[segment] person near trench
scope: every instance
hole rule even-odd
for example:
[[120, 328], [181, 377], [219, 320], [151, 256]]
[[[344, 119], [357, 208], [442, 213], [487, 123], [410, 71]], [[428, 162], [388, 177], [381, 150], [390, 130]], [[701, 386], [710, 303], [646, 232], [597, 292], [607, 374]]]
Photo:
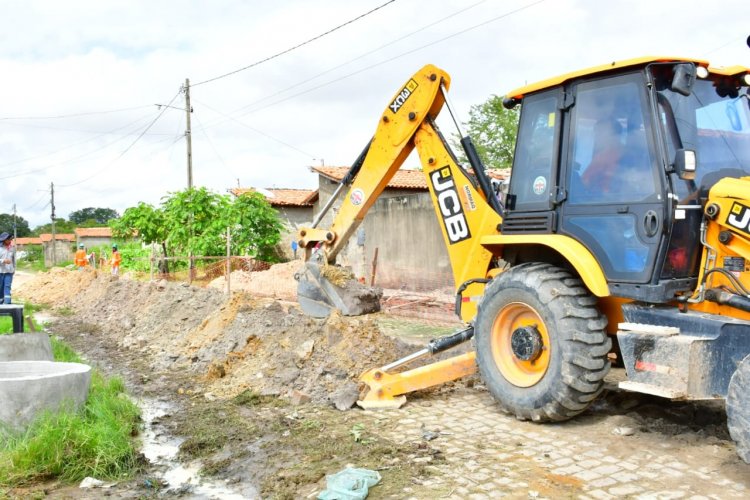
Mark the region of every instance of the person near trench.
[[3, 231], [0, 235], [0, 291], [2, 291], [2, 304], [11, 304], [11, 288], [16, 266], [16, 255], [15, 248], [12, 243], [12, 236]]
[[111, 258], [110, 257], [111, 272], [112, 276], [118, 276], [121, 262], [122, 258], [120, 253], [116, 244], [113, 244]]
[[89, 262], [87, 253], [84, 244], [79, 244], [79, 247], [75, 254], [74, 261], [75, 266], [80, 270], [82, 270], [88, 266]]

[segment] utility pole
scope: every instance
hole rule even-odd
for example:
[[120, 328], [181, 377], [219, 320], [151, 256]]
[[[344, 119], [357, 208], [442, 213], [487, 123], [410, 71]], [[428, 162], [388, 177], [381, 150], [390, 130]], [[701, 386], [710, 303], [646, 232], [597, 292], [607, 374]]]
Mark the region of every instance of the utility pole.
[[51, 204], [50, 202], [51, 207], [52, 239], [52, 266], [56, 266], [56, 242], [55, 219], [54, 191], [54, 185], [55, 184], [51, 183]]
[[186, 122], [187, 126], [186, 131], [187, 153], [187, 166], [188, 188], [193, 188], [192, 163], [191, 116], [192, 109], [190, 102], [190, 88], [189, 79], [186, 78], [184, 87], [185, 95], [185, 101], [186, 105], [185, 109], [186, 113]]
[[[189, 78], [186, 78], [184, 87], [185, 95], [186, 127], [187, 159], [188, 189], [193, 188], [192, 165], [191, 114], [192, 110], [190, 102], [190, 93]], [[189, 251], [189, 269], [188, 282], [191, 283], [194, 277], [195, 267], [195, 263], [192, 251]]]

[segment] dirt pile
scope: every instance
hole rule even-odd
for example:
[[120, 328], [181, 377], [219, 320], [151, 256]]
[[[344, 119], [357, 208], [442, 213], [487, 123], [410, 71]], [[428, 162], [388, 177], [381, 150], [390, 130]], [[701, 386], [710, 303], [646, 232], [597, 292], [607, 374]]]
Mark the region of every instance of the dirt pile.
[[[269, 270], [248, 272], [241, 270], [232, 272], [230, 276], [230, 284], [232, 291], [250, 291], [255, 296], [269, 297], [292, 301], [296, 300], [297, 282], [294, 278], [294, 274], [300, 270], [304, 264], [298, 260], [286, 263], [274, 264]], [[226, 282], [224, 276], [210, 282], [209, 287], [224, 290], [226, 286]]]
[[245, 292], [236, 292], [229, 297], [215, 288], [205, 289], [167, 282], [148, 283], [115, 278], [92, 271], [75, 271], [55, 270], [36, 277], [17, 290], [17, 294], [34, 303], [47, 303], [56, 309], [71, 308], [87, 327], [82, 334], [102, 336], [148, 361], [153, 370], [187, 370], [208, 385], [207, 391], [216, 396], [234, 396], [247, 389], [304, 401], [311, 400], [318, 403], [333, 401], [339, 407], [356, 398], [358, 375], [367, 369], [387, 363], [410, 351], [407, 347], [382, 334], [374, 321], [365, 317], [347, 318], [334, 315], [326, 319], [313, 319], [303, 315], [296, 305], [266, 298], [258, 298]]

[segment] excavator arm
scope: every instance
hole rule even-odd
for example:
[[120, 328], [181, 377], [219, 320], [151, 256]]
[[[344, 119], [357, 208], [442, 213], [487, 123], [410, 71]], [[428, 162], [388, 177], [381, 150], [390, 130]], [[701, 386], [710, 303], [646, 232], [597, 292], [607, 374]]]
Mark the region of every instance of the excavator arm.
[[[379, 300], [373, 298], [373, 291], [350, 280], [340, 280], [334, 271], [332, 276], [329, 265], [335, 262], [336, 257], [410, 153], [417, 149], [452, 265], [456, 287], [466, 294], [469, 302], [462, 316], [472, 318], [476, 309], [470, 298], [481, 296], [492, 253], [481, 246], [478, 235], [497, 234], [501, 207], [469, 139], [461, 139], [474, 171], [473, 177], [461, 167], [435, 124], [435, 119], [446, 102], [446, 92], [450, 84], [449, 74], [432, 65], [427, 65], [414, 74], [395, 94], [381, 115], [376, 131], [371, 140], [310, 227], [304, 227], [298, 230], [298, 243], [305, 251], [305, 267], [297, 274], [299, 302], [305, 312], [314, 316], [326, 316], [334, 308], [346, 315], [356, 315], [378, 310]], [[331, 224], [326, 228], [319, 227], [329, 209], [345, 190], [345, 195]]]

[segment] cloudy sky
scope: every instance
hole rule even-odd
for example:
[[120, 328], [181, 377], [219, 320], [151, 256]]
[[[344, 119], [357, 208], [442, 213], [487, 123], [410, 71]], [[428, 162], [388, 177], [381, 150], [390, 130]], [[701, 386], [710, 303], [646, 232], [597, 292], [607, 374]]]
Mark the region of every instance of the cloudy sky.
[[[436, 64], [452, 75], [451, 102], [464, 120], [471, 106], [530, 82], [610, 61], [655, 54], [704, 58], [716, 65], [750, 65], [750, 50], [744, 42], [750, 33], [750, 13], [744, 0], [721, 0], [713, 4], [691, 0], [602, 1], [598, 0], [254, 0], [176, 1], [0, 0], [0, 213], [12, 213], [13, 204], [33, 228], [50, 220], [50, 186], [54, 184], [56, 216], [67, 218], [72, 211], [88, 207], [124, 209], [141, 201], [158, 204], [162, 196], [187, 187], [185, 94], [179, 91], [189, 77], [191, 85], [194, 184], [223, 193], [231, 187], [315, 188], [316, 179], [309, 165], [349, 166], [372, 135], [381, 112], [400, 85], [426, 62]], [[454, 132], [445, 115], [438, 121], [446, 135]]]

